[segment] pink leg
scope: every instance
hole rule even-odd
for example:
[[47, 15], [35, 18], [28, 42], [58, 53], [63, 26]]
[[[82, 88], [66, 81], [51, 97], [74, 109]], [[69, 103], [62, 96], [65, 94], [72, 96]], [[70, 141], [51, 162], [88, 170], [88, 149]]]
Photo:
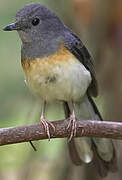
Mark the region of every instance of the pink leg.
[[72, 101], [72, 113], [69, 118], [68, 117], [69, 123], [67, 129], [71, 128], [71, 133], [70, 134], [69, 141], [72, 141], [70, 140], [74, 137], [72, 136], [76, 136], [76, 120], [74, 107], [74, 103]]
[[55, 132], [55, 128], [53, 124], [47, 120], [45, 120], [45, 112], [46, 106], [46, 102], [45, 100], [42, 106], [42, 111], [41, 115], [40, 120], [43, 125], [48, 136], [49, 141], [50, 139], [49, 125], [50, 126], [51, 126]]

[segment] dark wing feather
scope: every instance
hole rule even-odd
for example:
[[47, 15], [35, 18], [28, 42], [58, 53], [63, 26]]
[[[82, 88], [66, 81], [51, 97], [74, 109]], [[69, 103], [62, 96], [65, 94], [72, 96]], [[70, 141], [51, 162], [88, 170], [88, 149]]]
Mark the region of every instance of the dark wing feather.
[[96, 77], [94, 69], [93, 61], [91, 56], [86, 48], [83, 44], [81, 40], [71, 31], [69, 29], [65, 29], [67, 30], [64, 33], [64, 40], [65, 46], [73, 55], [77, 57], [77, 58], [86, 68], [86, 69], [90, 71], [92, 79], [92, 81], [88, 89], [88, 93], [93, 96], [96, 97], [98, 94], [98, 89]]

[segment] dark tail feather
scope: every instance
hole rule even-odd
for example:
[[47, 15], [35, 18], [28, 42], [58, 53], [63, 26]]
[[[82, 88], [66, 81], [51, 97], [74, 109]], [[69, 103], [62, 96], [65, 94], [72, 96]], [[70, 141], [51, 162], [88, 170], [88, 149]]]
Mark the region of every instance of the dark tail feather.
[[87, 93], [87, 96], [94, 110], [95, 114], [97, 114], [99, 117], [101, 121], [103, 121], [102, 117], [96, 105], [91, 96]]
[[[77, 150], [74, 140], [73, 138], [69, 143], [68, 141], [68, 148], [70, 157], [73, 163], [74, 164], [78, 166], [83, 164], [82, 163], [82, 162], [78, 153]], [[70, 115], [70, 110], [68, 105], [67, 102], [64, 102], [64, 108], [66, 120]]]
[[72, 139], [69, 143], [68, 141], [68, 145], [69, 153], [70, 157], [74, 165], [75, 164], [77, 166], [81, 166], [82, 164], [82, 162], [78, 153], [77, 150], [74, 139]]
[[116, 172], [118, 169], [117, 165], [117, 161], [115, 149], [114, 148], [114, 152], [112, 160], [109, 162], [104, 161], [99, 155], [97, 151], [97, 148], [95, 144], [94, 143], [93, 141], [92, 145], [92, 149], [94, 153], [93, 163], [95, 166], [98, 172], [101, 177], [106, 177], [109, 171], [114, 172]]
[[[113, 148], [113, 159], [112, 157], [111, 161], [107, 162], [102, 159], [99, 155], [97, 149], [97, 148], [92, 138], [92, 148], [94, 152], [94, 157], [93, 161], [96, 167], [97, 168], [99, 173], [101, 177], [105, 177], [108, 173], [110, 171], [112, 172], [116, 172], [118, 169], [117, 164], [117, 160], [115, 148], [113, 142], [111, 141]], [[96, 105], [90, 95], [88, 95], [88, 98], [93, 108], [95, 113], [99, 116], [100, 120], [103, 120], [98, 110]]]
[[[107, 176], [107, 175], [109, 171], [114, 172], [118, 171], [117, 170], [117, 161], [115, 149], [112, 141], [110, 140], [112, 144], [113, 150], [113, 157], [109, 162], [102, 159], [102, 158], [99, 154], [99, 150], [97, 146], [99, 146], [99, 144], [96, 144], [95, 139], [96, 138], [91, 138], [92, 146], [93, 147], [91, 147], [94, 154], [93, 159], [92, 161], [96, 168], [100, 176], [103, 177]], [[80, 165], [82, 164], [82, 160], [81, 159], [78, 151], [77, 150], [77, 145], [75, 143], [75, 138], [71, 140], [68, 144], [69, 151], [70, 157], [72, 161], [75, 165]], [[96, 105], [90, 95], [87, 95], [90, 105], [91, 103], [91, 108], [94, 114], [95, 113], [98, 117], [97, 121], [98, 120], [102, 120], [102, 118], [98, 110]], [[68, 105], [65, 101], [64, 106], [66, 118], [68, 118], [70, 115], [70, 110]], [[101, 141], [100, 138], [99, 140]]]

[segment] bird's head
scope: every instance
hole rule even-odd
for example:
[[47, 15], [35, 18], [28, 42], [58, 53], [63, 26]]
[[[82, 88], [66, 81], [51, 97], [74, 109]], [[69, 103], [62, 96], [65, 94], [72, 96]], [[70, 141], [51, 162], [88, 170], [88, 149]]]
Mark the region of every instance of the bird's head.
[[64, 27], [63, 23], [60, 20], [54, 13], [43, 5], [39, 4], [28, 4], [30, 5], [26, 5], [21, 9], [17, 12], [16, 17], [14, 23], [8, 25], [3, 29], [6, 31], [10, 31], [17, 30], [23, 43], [31, 42], [41, 40], [47, 39], [48, 42], [50, 39], [51, 38], [55, 38], [55, 36], [57, 36], [61, 35], [62, 32]]

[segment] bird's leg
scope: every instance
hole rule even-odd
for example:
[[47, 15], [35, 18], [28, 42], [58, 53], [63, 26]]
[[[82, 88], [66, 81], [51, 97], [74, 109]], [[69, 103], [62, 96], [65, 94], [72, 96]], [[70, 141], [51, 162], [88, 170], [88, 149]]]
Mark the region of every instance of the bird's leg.
[[43, 125], [46, 132], [48, 136], [49, 141], [50, 139], [49, 125], [50, 126], [51, 126], [55, 132], [55, 128], [53, 124], [47, 120], [45, 120], [45, 113], [46, 105], [46, 101], [44, 101], [42, 107], [42, 111], [41, 115], [40, 120]]
[[69, 141], [71, 141], [72, 137], [75, 136], [76, 136], [76, 120], [75, 113], [74, 104], [72, 101], [72, 113], [68, 119], [69, 121], [67, 129], [71, 128], [71, 133], [70, 134]]

